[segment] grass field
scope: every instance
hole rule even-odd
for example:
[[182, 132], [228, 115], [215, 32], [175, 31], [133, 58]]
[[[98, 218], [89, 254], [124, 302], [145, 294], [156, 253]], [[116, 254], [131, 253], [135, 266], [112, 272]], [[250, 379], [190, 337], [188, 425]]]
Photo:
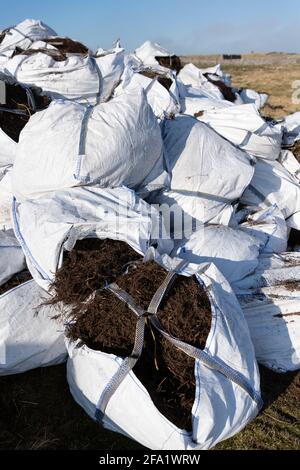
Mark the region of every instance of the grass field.
[[292, 104], [292, 98], [293, 90], [292, 86], [294, 81], [300, 81], [300, 55], [276, 54], [254, 54], [243, 56], [243, 61], [222, 61], [220, 56], [192, 56], [184, 57], [183, 60], [186, 63], [191, 61], [196, 65], [203, 68], [211, 66], [221, 62], [223, 71], [231, 74], [233, 85], [239, 88], [251, 88], [261, 92], [269, 93], [270, 97], [267, 106], [261, 111], [264, 115], [279, 119], [289, 114], [300, 110], [300, 105]]
[[[112, 433], [101, 428], [91, 420], [73, 400], [69, 392], [66, 377], [65, 365], [44, 369], [40, 369], [19, 375], [0, 378], [0, 449], [72, 449], [125, 450], [142, 449], [140, 445], [120, 435]], [[233, 438], [218, 445], [216, 449], [299, 449], [300, 441], [300, 374], [291, 373], [280, 376], [262, 368], [262, 387], [265, 403], [265, 408], [259, 416], [244, 430]]]
[[[111, 450], [115, 449], [128, 450], [141, 448], [138, 444], [125, 438], [102, 429], [86, 416], [79, 406], [74, 402], [69, 392], [66, 380], [65, 365], [43, 369], [39, 369], [20, 375], [0, 378], [0, 449], [88, 449]], [[300, 373], [293, 373], [278, 375], [262, 369], [262, 389], [265, 401], [265, 409], [245, 430], [233, 438], [217, 446], [218, 449], [300, 449]], [[287, 114], [299, 110], [291, 103], [292, 81], [300, 79], [300, 56], [283, 56], [275, 55], [256, 55], [246, 56], [242, 62], [225, 64], [224, 69], [232, 74], [234, 85], [238, 87], [250, 87], [270, 94], [269, 106], [265, 108], [264, 113], [275, 118], [280, 118]], [[202, 67], [217, 63], [218, 56], [205, 57], [191, 57], [194, 63]]]

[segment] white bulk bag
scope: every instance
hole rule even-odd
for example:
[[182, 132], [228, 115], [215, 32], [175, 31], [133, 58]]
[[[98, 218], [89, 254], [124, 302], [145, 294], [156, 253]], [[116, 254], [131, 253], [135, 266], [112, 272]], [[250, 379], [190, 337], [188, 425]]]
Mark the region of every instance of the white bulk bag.
[[282, 125], [283, 125], [284, 134], [283, 135], [283, 143], [286, 145], [293, 145], [296, 141], [300, 139], [300, 113], [299, 111], [287, 116], [286, 116], [284, 121]]
[[248, 324], [256, 355], [258, 362], [271, 369], [277, 372], [286, 372], [300, 369], [300, 288], [293, 289], [283, 285], [276, 285], [278, 286], [267, 287], [259, 289], [251, 289], [243, 295], [239, 295], [238, 298]]
[[255, 238], [241, 231], [220, 225], [208, 225], [193, 233], [189, 239], [176, 244], [172, 252], [171, 256], [180, 258], [186, 260], [188, 263], [199, 264], [206, 262], [213, 262], [230, 283], [242, 279], [251, 273], [254, 272], [258, 264], [259, 246], [259, 241]]
[[254, 173], [253, 160], [248, 154], [235, 147], [221, 137], [206, 125], [189, 116], [178, 116], [174, 119], [164, 121], [163, 130], [163, 135], [165, 151], [165, 160], [171, 176], [171, 189], [150, 199], [152, 203], [164, 203], [170, 206], [177, 203], [182, 208], [183, 212], [203, 222], [208, 222], [213, 219], [227, 206], [240, 197], [250, 182]]
[[2, 167], [13, 164], [14, 162], [15, 157], [17, 148], [17, 143], [0, 128], [0, 167]]
[[300, 282], [300, 252], [288, 252], [279, 254], [262, 253], [259, 257], [259, 262], [255, 272], [242, 280], [232, 283], [233, 288], [237, 294], [247, 294], [250, 289], [259, 289], [263, 287], [279, 286], [286, 287], [292, 291], [295, 285]]
[[[178, 428], [161, 414], [152, 401], [146, 389], [132, 372], [125, 378], [108, 403], [103, 423], [106, 428], [126, 435], [152, 450], [195, 450], [211, 448], [219, 442], [230, 437], [244, 428], [246, 424], [256, 416], [261, 406], [259, 376], [247, 325], [239, 305], [228, 283], [214, 265], [206, 265], [197, 276], [200, 284], [208, 288], [212, 307], [212, 324], [205, 350], [206, 356], [224, 367], [224, 373], [208, 367], [199, 360], [195, 360], [196, 394], [192, 414], [193, 432], [189, 433]], [[71, 392], [78, 404], [94, 419], [97, 414], [97, 405], [105, 388], [122, 363], [122, 359], [114, 355], [92, 350], [85, 346], [78, 347], [78, 343], [68, 343], [69, 358], [67, 369], [67, 376]], [[248, 388], [249, 392], [227, 378], [230, 371]]]
[[261, 243], [260, 252], [269, 253], [281, 253], [287, 251], [288, 231], [287, 225], [283, 215], [276, 205], [273, 205], [266, 209], [255, 211], [255, 209], [246, 210], [247, 214], [246, 219], [243, 223], [239, 224], [238, 228], [244, 232], [260, 240]]
[[24, 50], [29, 48], [34, 41], [40, 40], [46, 38], [50, 36], [57, 36], [56, 32], [48, 26], [43, 23], [42, 21], [33, 19], [27, 19], [14, 26], [6, 29], [4, 38], [0, 43], [0, 54], [10, 50], [14, 50], [17, 46], [18, 47]]
[[242, 204], [258, 206], [262, 208], [265, 208], [275, 204], [282, 212], [289, 226], [296, 229], [300, 229], [300, 188], [299, 181], [293, 176], [277, 161], [258, 160], [255, 169], [255, 173], [250, 185], [242, 196], [241, 200]]
[[168, 76], [172, 81], [172, 84], [169, 91], [159, 83], [157, 79], [151, 79], [133, 70], [131, 67], [127, 66], [122, 77], [122, 81], [115, 91], [113, 96], [118, 96], [125, 92], [132, 92], [130, 93], [140, 92], [136, 90], [144, 90], [148, 102], [157, 118], [162, 119], [165, 115], [167, 116], [178, 113], [180, 109], [176, 80], [172, 75]]
[[147, 201], [157, 208], [162, 216], [164, 221], [164, 225], [168, 229], [172, 239], [178, 240], [182, 240], [190, 237], [193, 232], [202, 228], [205, 223], [229, 226], [233, 215], [233, 206], [223, 201], [210, 200], [205, 197], [197, 196], [192, 196], [173, 191], [164, 191], [162, 192], [154, 192], [147, 196]]
[[251, 104], [245, 104], [241, 105], [237, 105], [221, 109], [214, 109], [204, 112], [204, 114], [197, 119], [206, 123], [219, 134], [245, 151], [256, 157], [263, 158], [269, 160], [276, 160], [281, 150], [282, 136], [281, 130], [266, 123], [261, 117], [255, 105]]
[[[208, 72], [206, 70], [202, 70], [197, 67], [194, 64], [190, 63], [184, 66], [180, 71], [178, 75], [178, 82], [179, 82], [188, 87], [191, 87], [209, 93], [211, 97], [217, 100], [224, 100], [224, 96], [217, 86], [208, 81], [204, 74]], [[183, 90], [183, 88], [180, 89]]]
[[5, 230], [0, 230], [0, 285], [4, 284], [15, 274], [25, 269], [25, 258], [22, 249], [14, 235], [12, 230], [3, 231]]
[[1, 167], [0, 170], [0, 230], [11, 229], [12, 227], [11, 209], [12, 207], [13, 197], [11, 181], [11, 167], [6, 167], [6, 171], [1, 172]]
[[77, 55], [73, 55], [69, 57], [64, 61], [57, 61], [48, 54], [42, 52], [38, 52], [30, 56], [22, 55], [17, 55], [9, 60], [5, 66], [5, 70], [13, 76], [18, 82], [29, 85], [40, 87], [46, 95], [53, 99], [67, 99], [79, 102], [83, 104], [95, 104], [100, 100], [100, 96], [102, 83], [100, 72], [95, 59], [91, 57], [85, 57]]
[[233, 106], [233, 103], [224, 99], [224, 96], [218, 87], [208, 81], [204, 74], [207, 73], [212, 74], [219, 77], [226, 85], [231, 86], [230, 77], [222, 73], [219, 65], [215, 67], [207, 69], [200, 69], [192, 64], [187, 64], [182, 68], [177, 77], [177, 84], [180, 98], [181, 112], [187, 114], [194, 116], [196, 114], [206, 110]]
[[115, 88], [116, 88], [119, 83], [124, 70], [124, 64], [125, 52], [123, 48], [117, 47], [110, 50], [98, 50], [95, 56], [95, 61], [98, 67], [101, 79], [100, 96], [100, 102], [104, 102], [108, 101], [111, 97]]
[[300, 184], [300, 164], [291, 151], [287, 150], [282, 150], [279, 156], [278, 160], [288, 172], [296, 178], [299, 182]]
[[59, 313], [53, 306], [41, 306], [41, 304], [50, 298], [34, 281], [30, 281], [8, 291], [0, 296], [0, 376], [21, 373], [39, 367], [49, 366], [58, 364], [66, 360], [66, 349], [64, 341], [63, 325], [52, 318]]
[[140, 65], [149, 66], [158, 70], [165, 71], [169, 69], [159, 65], [159, 62], [154, 57], [168, 57], [173, 55], [170, 52], [157, 43], [152, 42], [148, 40], [144, 42], [141, 46], [134, 51], [133, 58], [137, 60]]
[[180, 99], [181, 112], [193, 116], [198, 115], [206, 110], [230, 107], [234, 104], [224, 99], [215, 98], [217, 97], [209, 91], [203, 88], [194, 88], [190, 86], [183, 85], [180, 81], [177, 82]]
[[60, 100], [52, 102], [47, 109], [33, 115], [21, 133], [13, 173], [13, 191], [19, 200], [37, 196], [41, 193], [86, 184], [98, 184], [102, 187], [116, 187], [124, 185], [136, 189], [159, 162], [163, 162], [163, 146], [160, 127], [142, 91], [136, 94], [124, 94], [108, 102], [89, 108], [76, 103]]
[[18, 55], [10, 59], [5, 65], [5, 71], [15, 77], [19, 82], [40, 87], [46, 95], [53, 99], [69, 99], [84, 104], [89, 104], [94, 105], [98, 103], [107, 101], [111, 96], [114, 89], [118, 84], [124, 68], [124, 50], [120, 48], [116, 48], [108, 51], [104, 51], [96, 57], [76, 55], [68, 55], [67, 59], [62, 61], [56, 61], [50, 54], [39, 52], [29, 56], [25, 55]]
[[14, 200], [13, 215], [15, 233], [26, 255], [27, 263], [33, 277], [40, 285], [46, 289], [54, 278], [56, 270], [62, 265], [64, 250], [72, 250], [77, 240], [85, 238], [109, 238], [126, 242], [140, 254], [145, 253], [151, 244], [157, 242], [159, 252], [171, 252], [174, 243], [167, 239], [158, 241], [161, 231], [161, 219], [158, 212], [144, 201], [136, 196], [134, 192], [126, 188], [104, 189], [92, 187], [84, 187], [50, 193], [41, 198], [18, 204]]
[[258, 110], [264, 107], [268, 100], [269, 96], [268, 94], [263, 93], [259, 93], [254, 90], [250, 89], [243, 89], [239, 91], [239, 95], [241, 99], [244, 104], [254, 104]]

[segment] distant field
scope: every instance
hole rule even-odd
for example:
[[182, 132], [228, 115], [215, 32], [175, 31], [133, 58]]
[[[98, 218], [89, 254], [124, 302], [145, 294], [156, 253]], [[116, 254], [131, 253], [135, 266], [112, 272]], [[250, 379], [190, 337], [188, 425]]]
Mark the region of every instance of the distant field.
[[193, 62], [196, 65], [204, 68], [221, 63], [223, 70], [231, 74], [234, 87], [247, 87], [252, 88], [258, 91], [268, 93], [270, 97], [267, 105], [262, 111], [264, 115], [279, 119], [286, 115], [300, 110], [300, 105], [296, 105], [292, 103], [292, 85], [295, 80], [300, 80], [300, 54], [286, 54], [274, 53], [272, 54], [252, 54], [244, 55], [242, 60], [228, 61], [223, 61], [221, 56], [217, 55], [205, 56], [188, 56], [182, 57], [183, 63]]

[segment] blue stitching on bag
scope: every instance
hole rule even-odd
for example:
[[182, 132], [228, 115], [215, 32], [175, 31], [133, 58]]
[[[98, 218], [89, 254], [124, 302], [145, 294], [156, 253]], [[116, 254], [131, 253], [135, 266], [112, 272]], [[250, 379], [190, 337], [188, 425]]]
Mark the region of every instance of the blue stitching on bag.
[[15, 231], [16, 236], [25, 254], [30, 260], [37, 270], [46, 280], [51, 281], [51, 279], [47, 273], [42, 269], [33, 256], [26, 243], [21, 233], [18, 222], [17, 218], [16, 207], [16, 199], [17, 198], [13, 197], [13, 201], [12, 212]]

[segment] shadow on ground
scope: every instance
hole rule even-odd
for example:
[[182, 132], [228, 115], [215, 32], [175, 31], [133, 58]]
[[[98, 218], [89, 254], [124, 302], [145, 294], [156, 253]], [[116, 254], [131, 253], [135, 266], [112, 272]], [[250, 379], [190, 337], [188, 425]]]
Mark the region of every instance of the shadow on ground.
[[[66, 380], [65, 365], [43, 369], [38, 369], [21, 375], [4, 377], [0, 377], [0, 449], [67, 449], [128, 450], [141, 449], [140, 445], [117, 434], [112, 433], [101, 428], [90, 419], [73, 400], [70, 394]], [[300, 443], [300, 373], [276, 374], [261, 367], [262, 386], [265, 403], [265, 407], [260, 416], [243, 431], [233, 438], [220, 444], [217, 448], [222, 449], [299, 449]]]

